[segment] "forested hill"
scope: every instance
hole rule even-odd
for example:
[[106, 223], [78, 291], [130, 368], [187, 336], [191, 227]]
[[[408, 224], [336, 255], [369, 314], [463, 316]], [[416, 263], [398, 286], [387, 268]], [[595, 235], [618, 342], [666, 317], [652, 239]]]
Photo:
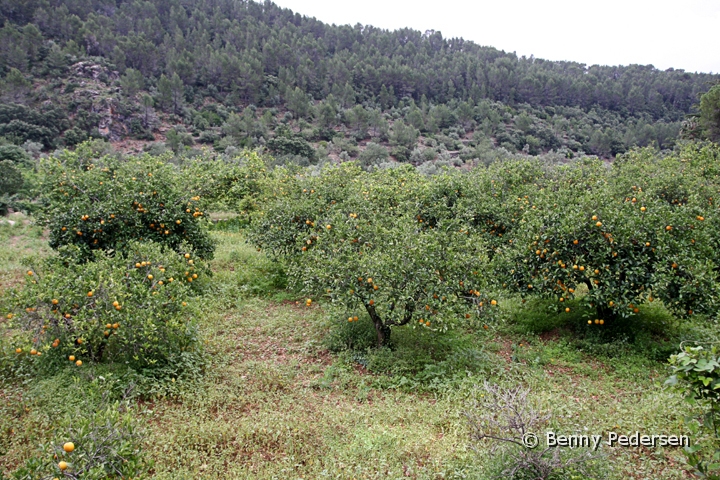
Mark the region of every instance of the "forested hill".
[[584, 152], [610, 157], [634, 145], [673, 146], [683, 119], [719, 76], [672, 70], [660, 71], [651, 66], [594, 66], [521, 57], [461, 39], [445, 39], [439, 32], [405, 29], [392, 32], [367, 26], [329, 25], [272, 4], [229, 0], [0, 0], [0, 72], [3, 76], [0, 112], [0, 134], [13, 141], [41, 142], [46, 148], [73, 144], [93, 135], [119, 139], [164, 140], [176, 150], [205, 142], [218, 148], [265, 145], [276, 154], [314, 158], [343, 153], [350, 158], [371, 149], [364, 162], [381, 162], [391, 153], [396, 160], [420, 162], [449, 151], [460, 152], [465, 159], [479, 155], [477, 148], [498, 148], [535, 154], [549, 151]]

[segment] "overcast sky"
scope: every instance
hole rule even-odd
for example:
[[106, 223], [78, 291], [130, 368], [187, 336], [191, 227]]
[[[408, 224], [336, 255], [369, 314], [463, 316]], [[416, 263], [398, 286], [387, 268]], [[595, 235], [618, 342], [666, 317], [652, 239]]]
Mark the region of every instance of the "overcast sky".
[[674, 68], [694, 72], [720, 72], [720, 0], [506, 0], [443, 0], [432, 2], [401, 0], [274, 0], [276, 4], [327, 23], [371, 25], [390, 30], [407, 27], [424, 32], [431, 29], [442, 32], [444, 38], [461, 37], [479, 44], [522, 55], [553, 60], [569, 60], [587, 64], [616, 65], [651, 64], [660, 69]]

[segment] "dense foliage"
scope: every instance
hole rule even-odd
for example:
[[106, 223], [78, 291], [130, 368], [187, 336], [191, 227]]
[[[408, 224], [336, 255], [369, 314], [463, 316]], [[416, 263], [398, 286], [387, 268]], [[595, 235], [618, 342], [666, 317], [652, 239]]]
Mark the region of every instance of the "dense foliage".
[[16, 340], [18, 357], [30, 356], [40, 371], [56, 371], [71, 363], [106, 363], [123, 365], [139, 372], [163, 372], [164, 376], [178, 375], [197, 358], [197, 337], [191, 310], [185, 307], [190, 298], [197, 295], [197, 285], [209, 273], [203, 263], [187, 254], [187, 258], [147, 241], [143, 244], [131, 243], [123, 255], [112, 256], [98, 252], [91, 262], [80, 263], [80, 258], [73, 258], [72, 249], [63, 257], [54, 257], [27, 271], [27, 285], [13, 300], [15, 307], [6, 317], [22, 332]]
[[42, 201], [46, 206], [40, 218], [50, 229], [50, 245], [56, 249], [70, 244], [77, 246], [84, 257], [88, 258], [93, 250], [125, 250], [129, 242], [135, 240], [147, 240], [164, 244], [179, 252], [190, 250], [202, 258], [212, 257], [213, 247], [207, 233], [199, 226], [203, 213], [196, 205], [199, 198], [179, 181], [180, 177], [174, 167], [163, 159], [146, 156], [123, 162], [112, 157], [92, 158], [87, 146], [73, 153], [67, 151], [44, 161], [41, 170], [43, 174]]
[[[597, 66], [521, 57], [458, 38], [445, 39], [440, 32], [404, 29], [390, 32], [370, 26], [328, 25], [267, 2], [224, 0], [215, 2], [72, 0], [15, 2], [4, 0], [0, 12], [0, 135], [15, 143], [36, 142], [47, 148], [62, 145], [72, 146], [90, 138], [155, 140], [158, 134], [176, 154], [196, 144], [212, 144], [218, 151], [257, 145], [288, 159], [323, 160], [327, 155], [355, 157], [371, 142], [375, 147], [361, 160], [368, 165], [384, 162], [390, 153], [396, 160], [418, 163], [435, 160], [483, 158], [488, 146], [534, 154], [559, 149], [569, 156], [581, 151], [611, 158], [635, 145], [673, 146], [685, 117], [718, 76], [673, 70], [660, 71], [650, 66]], [[418, 134], [428, 138], [418, 144]], [[712, 136], [715, 130], [703, 127]]]
[[403, 167], [366, 174], [356, 167], [327, 167], [317, 176], [296, 176], [277, 170], [275, 188], [251, 224], [252, 242], [289, 262], [290, 278], [309, 293], [321, 293], [346, 306], [352, 319], [354, 306], [364, 307], [372, 321], [380, 326], [378, 310], [388, 308], [386, 325], [403, 325], [419, 317], [460, 318], [463, 309], [486, 307], [493, 299], [492, 291], [511, 289], [526, 297], [555, 298], [560, 311], [570, 312], [569, 303], [575, 298], [596, 313], [585, 320], [592, 324], [618, 323], [637, 314], [641, 304], [658, 300], [679, 316], [714, 314], [718, 305], [718, 221], [714, 199], [720, 189], [717, 164], [720, 153], [716, 145], [689, 144], [673, 155], [661, 156], [650, 150], [632, 151], [609, 167], [600, 161], [587, 159], [554, 166], [535, 160], [506, 161], [465, 173], [449, 171], [427, 178]]

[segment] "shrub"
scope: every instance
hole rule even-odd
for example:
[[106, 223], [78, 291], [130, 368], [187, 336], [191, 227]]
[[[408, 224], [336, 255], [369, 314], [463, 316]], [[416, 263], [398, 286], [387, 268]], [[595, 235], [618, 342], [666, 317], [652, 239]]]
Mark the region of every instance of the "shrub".
[[195, 324], [192, 318], [194, 311], [187, 304], [209, 272], [203, 262], [186, 253], [187, 259], [154, 242], [130, 243], [122, 254], [95, 252], [91, 261], [83, 264], [73, 261], [73, 255], [83, 255], [77, 247], [64, 247], [64, 255], [51, 258], [38, 267], [28, 269], [26, 287], [14, 295], [9, 325], [18, 356], [28, 356], [40, 372], [55, 372], [75, 362], [90, 363], [116, 363], [148, 374], [176, 364], [186, 364], [185, 357], [191, 354], [198, 362], [200, 357]]
[[703, 416], [686, 418], [686, 423], [695, 436], [694, 440], [692, 445], [684, 449], [688, 462], [693, 468], [696, 474], [702, 478], [716, 479], [720, 478], [720, 436], [717, 429], [720, 424], [720, 350], [714, 345], [709, 351], [700, 346], [692, 347], [686, 346], [683, 351], [670, 357], [669, 361], [673, 374], [665, 383], [682, 392], [688, 402], [692, 404], [698, 404], [705, 411]]
[[44, 207], [39, 219], [50, 231], [50, 247], [57, 249], [67, 245], [77, 245], [84, 260], [90, 259], [92, 250], [124, 251], [131, 240], [148, 240], [160, 243], [178, 251], [189, 248], [200, 258], [212, 258], [214, 246], [200, 222], [204, 214], [196, 205], [199, 198], [185, 188], [177, 171], [163, 159], [143, 155], [125, 163], [109, 156], [94, 159], [87, 153], [88, 143], [74, 152], [64, 152], [42, 163], [42, 199]]
[[126, 402], [111, 402], [105, 401], [97, 405], [90, 404], [58, 422], [55, 418], [54, 438], [50, 442], [40, 445], [38, 455], [31, 458], [20, 468], [13, 472], [11, 478], [17, 480], [28, 480], [42, 478], [79, 478], [91, 480], [103, 480], [109, 478], [132, 478], [146, 473], [151, 464], [145, 460], [141, 447], [143, 431]]

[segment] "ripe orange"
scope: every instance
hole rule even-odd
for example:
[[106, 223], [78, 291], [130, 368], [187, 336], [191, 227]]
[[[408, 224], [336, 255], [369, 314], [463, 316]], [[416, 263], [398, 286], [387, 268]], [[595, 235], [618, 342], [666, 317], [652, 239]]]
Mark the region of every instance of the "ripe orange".
[[154, 278], [152, 274], [150, 274], [146, 277], [150, 280], [152, 280]]
[[375, 302], [374, 303], [374, 299], [373, 301], [372, 299], [368, 302], [370, 306], [373, 306]]
[[600, 319], [599, 322], [600, 325], [603, 325], [604, 324], [604, 320], [602, 319]]
[[74, 355], [71, 355], [67, 358], [69, 358], [69, 361], [75, 361], [76, 357]]
[[74, 451], [75, 447], [73, 443], [71, 442], [66, 442], [63, 446], [63, 450], [68, 453], [70, 453]]
[[22, 352], [22, 348], [16, 348], [16, 350], [15, 350], [17, 354], [23, 353]]
[[596, 221], [596, 226], [599, 227], [603, 226], [602, 225], [602, 223], [598, 221], [597, 223]]
[[93, 296], [93, 292], [91, 291], [90, 290], [87, 294], [88, 297], [92, 297]]
[[669, 225], [665, 227], [666, 231], [668, 231], [672, 230], [672, 227], [673, 226]]
[[37, 352], [37, 350], [35, 349], [31, 349], [30, 352], [31, 355], [35, 355]]
[[75, 363], [78, 367], [82, 366], [82, 362], [83, 363], [81, 360], [77, 360]]
[[52, 299], [51, 303], [54, 305], [56, 305], [60, 302], [56, 299]]
[[588, 320], [587, 324], [588, 322], [588, 324], [592, 324], [592, 320]]
[[13, 314], [10, 313], [6, 315], [6, 317], [9, 321], [10, 320], [13, 318]]
[[646, 210], [646, 206], [645, 208], [644, 206], [640, 208], [641, 212], [645, 212]]
[[497, 301], [495, 300], [491, 300], [490, 304], [491, 302], [491, 306], [492, 304], [493, 306], [497, 305]]
[[566, 313], [569, 313], [570, 312], [570, 308], [568, 306], [565, 310]]
[[579, 271], [584, 271], [585, 269], [585, 267], [583, 266], [579, 266]]
[[594, 215], [590, 218], [594, 221], [597, 221], [598, 219], [597, 215]]
[[60, 461], [58, 464], [59, 469], [63, 471], [67, 469], [68, 468], [68, 464], [64, 461]]

